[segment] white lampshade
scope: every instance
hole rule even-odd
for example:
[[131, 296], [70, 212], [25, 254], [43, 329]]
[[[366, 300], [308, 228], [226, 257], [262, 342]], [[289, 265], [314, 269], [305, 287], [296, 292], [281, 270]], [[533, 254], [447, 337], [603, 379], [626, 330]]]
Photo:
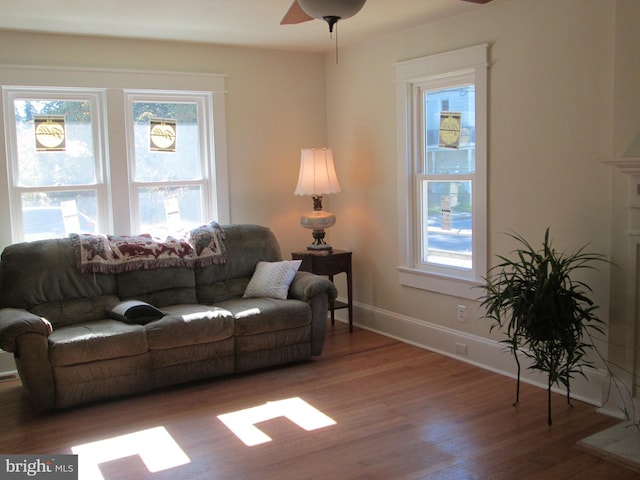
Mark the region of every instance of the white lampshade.
[[330, 148], [311, 148], [307, 149], [302, 149], [298, 182], [294, 194], [299, 195], [320, 195], [336, 193], [341, 191], [336, 174], [334, 165], [332, 152]]

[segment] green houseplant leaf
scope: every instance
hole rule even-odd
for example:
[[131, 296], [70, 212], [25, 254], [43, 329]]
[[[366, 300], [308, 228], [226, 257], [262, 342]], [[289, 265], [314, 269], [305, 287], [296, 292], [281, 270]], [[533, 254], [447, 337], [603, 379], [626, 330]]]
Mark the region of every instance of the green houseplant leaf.
[[491, 268], [483, 286], [485, 293], [480, 298], [481, 304], [486, 310], [485, 317], [492, 321], [490, 329], [501, 329], [507, 337], [502, 342], [513, 354], [517, 364], [517, 385], [515, 406], [519, 401], [519, 389], [521, 369], [518, 353], [532, 360], [529, 368], [546, 373], [548, 377], [548, 424], [552, 425], [551, 412], [551, 389], [553, 385], [563, 385], [567, 391], [567, 400], [570, 404], [570, 381], [577, 375], [584, 375], [583, 369], [592, 366], [585, 356], [592, 345], [585, 340], [586, 328], [602, 333], [601, 322], [595, 312], [597, 307], [590, 298], [592, 290], [586, 283], [573, 279], [576, 272], [582, 269], [594, 269], [594, 262], [607, 261], [602, 254], [585, 252], [586, 245], [572, 254], [561, 253], [554, 248], [547, 228], [541, 248], [536, 249], [521, 235], [515, 233], [507, 234], [518, 243], [518, 248], [512, 252], [512, 258], [498, 255], [499, 263]]

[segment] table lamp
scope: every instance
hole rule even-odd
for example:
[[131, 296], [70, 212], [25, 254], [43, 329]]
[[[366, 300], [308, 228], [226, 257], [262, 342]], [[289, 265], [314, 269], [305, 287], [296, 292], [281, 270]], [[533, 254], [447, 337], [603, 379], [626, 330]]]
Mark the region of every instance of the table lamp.
[[313, 243], [308, 246], [308, 250], [326, 250], [331, 251], [332, 247], [324, 241], [325, 233], [324, 229], [332, 227], [336, 221], [335, 214], [322, 210], [322, 197], [326, 194], [337, 193], [341, 191], [335, 171], [332, 152], [330, 148], [306, 148], [301, 150], [300, 172], [294, 195], [311, 195], [313, 200], [313, 210], [302, 215], [300, 222], [304, 228], [312, 229]]

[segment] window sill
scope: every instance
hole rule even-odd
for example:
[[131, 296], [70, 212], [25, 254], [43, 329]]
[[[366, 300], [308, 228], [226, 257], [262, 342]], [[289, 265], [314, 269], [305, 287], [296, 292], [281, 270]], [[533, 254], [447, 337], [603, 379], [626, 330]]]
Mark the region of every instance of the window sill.
[[401, 266], [398, 268], [400, 284], [406, 286], [471, 300], [477, 300], [483, 293], [481, 288], [482, 284], [475, 281], [452, 276], [438, 275], [407, 267]]

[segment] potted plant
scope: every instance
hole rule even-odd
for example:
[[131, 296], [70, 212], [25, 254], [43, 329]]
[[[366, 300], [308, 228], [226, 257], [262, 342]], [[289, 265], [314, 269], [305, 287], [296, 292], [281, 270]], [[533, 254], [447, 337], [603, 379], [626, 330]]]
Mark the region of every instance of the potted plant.
[[585, 355], [592, 346], [586, 339], [587, 328], [602, 333], [601, 320], [594, 314], [597, 307], [589, 297], [592, 291], [589, 285], [572, 277], [578, 269], [594, 269], [593, 262], [605, 261], [604, 256], [596, 253], [587, 253], [584, 246], [571, 255], [558, 251], [553, 247], [547, 227], [541, 249], [537, 250], [519, 234], [508, 234], [519, 243], [512, 259], [499, 255], [500, 263], [491, 268], [483, 286], [485, 294], [480, 297], [481, 305], [486, 308], [486, 317], [492, 320], [491, 331], [495, 328], [503, 329], [507, 337], [503, 342], [513, 354], [517, 365], [516, 405], [519, 399], [521, 365], [518, 357], [520, 353], [531, 360], [530, 369], [546, 373], [548, 377], [548, 424], [552, 425], [551, 408], [551, 390], [553, 385], [562, 385], [566, 388], [568, 404], [571, 399], [570, 381], [577, 374], [584, 375], [583, 368], [592, 366]]

